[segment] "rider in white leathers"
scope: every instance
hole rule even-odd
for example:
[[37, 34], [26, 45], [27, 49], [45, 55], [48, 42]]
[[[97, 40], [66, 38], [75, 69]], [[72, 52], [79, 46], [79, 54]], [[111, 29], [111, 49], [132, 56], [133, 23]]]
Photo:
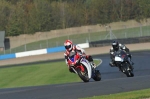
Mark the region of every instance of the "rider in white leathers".
[[76, 45], [73, 45], [72, 41], [70, 40], [66, 40], [64, 43], [64, 45], [66, 50], [64, 54], [65, 60], [66, 63], [68, 67], [70, 72], [74, 72], [72, 69], [72, 67], [71, 69], [68, 63], [68, 56], [70, 53], [70, 52], [74, 51], [80, 53], [81, 56], [86, 58], [89, 62], [93, 64], [93, 68], [97, 67], [96, 66], [93, 61], [93, 60], [92, 56], [88, 55], [86, 55], [84, 49], [83, 49]]

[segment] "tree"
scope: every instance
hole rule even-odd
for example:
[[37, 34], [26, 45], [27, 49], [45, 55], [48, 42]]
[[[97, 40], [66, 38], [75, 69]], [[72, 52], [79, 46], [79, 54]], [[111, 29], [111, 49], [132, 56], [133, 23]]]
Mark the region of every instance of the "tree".
[[24, 27], [23, 19], [24, 15], [23, 16], [24, 12], [24, 11], [22, 7], [22, 2], [18, 2], [20, 3], [17, 3], [17, 5], [10, 7], [12, 8], [11, 13], [9, 17], [7, 28], [7, 35], [12, 36], [16, 36], [22, 34], [24, 29], [23, 27]]

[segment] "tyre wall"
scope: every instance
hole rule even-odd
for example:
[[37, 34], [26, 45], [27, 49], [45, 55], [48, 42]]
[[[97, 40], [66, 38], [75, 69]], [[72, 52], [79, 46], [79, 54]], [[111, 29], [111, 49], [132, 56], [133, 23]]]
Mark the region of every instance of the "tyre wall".
[[[0, 60], [4, 60], [8, 59], [17, 58], [30, 56], [37, 55], [46, 54], [60, 52], [66, 51], [65, 50], [64, 46], [60, 46], [58, 47], [43, 49], [36, 50], [23, 52], [9, 54], [1, 55], [0, 56]], [[89, 48], [89, 43], [81, 43], [83, 44], [78, 44], [78, 46], [80, 46], [82, 48]]]
[[129, 44], [142, 43], [150, 42], [150, 36], [146, 36], [148, 37], [143, 37], [131, 38], [119, 39], [105, 40], [97, 41], [89, 42], [89, 46], [92, 47], [99, 47], [112, 45], [110, 44], [115, 40], [116, 40], [121, 43], [124, 44]]

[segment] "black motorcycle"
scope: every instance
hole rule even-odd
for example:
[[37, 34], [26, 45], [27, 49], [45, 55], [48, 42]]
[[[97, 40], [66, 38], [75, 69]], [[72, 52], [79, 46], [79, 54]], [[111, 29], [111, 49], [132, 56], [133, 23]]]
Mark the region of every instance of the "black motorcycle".
[[115, 58], [114, 62], [115, 60], [115, 65], [125, 74], [126, 74], [127, 77], [133, 77], [134, 75], [132, 65], [130, 61], [130, 59], [125, 51], [121, 50], [117, 50], [119, 51], [115, 52]]

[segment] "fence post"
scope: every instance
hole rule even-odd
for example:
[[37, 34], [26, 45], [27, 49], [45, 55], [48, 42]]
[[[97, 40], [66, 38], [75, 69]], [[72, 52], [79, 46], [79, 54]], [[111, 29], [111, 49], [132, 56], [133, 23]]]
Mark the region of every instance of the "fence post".
[[10, 54], [11, 52], [11, 46], [10, 48]]
[[89, 41], [91, 41], [90, 30], [88, 28], [88, 30], [89, 34], [88, 32], [89, 36]]
[[25, 51], [27, 51], [26, 48], [26, 43], [25, 45], [24, 48], [25, 46]]
[[127, 38], [127, 34], [126, 29], [127, 31], [126, 25], [123, 25], [125, 32], [125, 38]]
[[6, 54], [5, 50], [5, 46], [4, 44], [4, 48], [3, 51], [4, 49], [4, 54]]
[[140, 36], [143, 36], [142, 29], [142, 24], [140, 22]]
[[24, 44], [24, 50], [27, 51], [26, 48], [26, 36], [24, 34], [24, 42], [25, 46]]

